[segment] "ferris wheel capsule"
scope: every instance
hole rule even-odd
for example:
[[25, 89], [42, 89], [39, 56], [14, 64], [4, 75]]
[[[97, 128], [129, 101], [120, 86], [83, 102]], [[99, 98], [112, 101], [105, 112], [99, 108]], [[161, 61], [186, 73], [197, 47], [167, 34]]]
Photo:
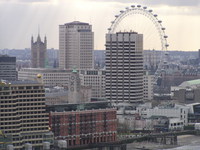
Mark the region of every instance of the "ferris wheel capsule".
[[108, 28], [109, 32], [111, 29], [112, 28]]
[[129, 7], [124, 8], [127, 10], [129, 10]]
[[143, 6], [143, 9], [147, 9], [146, 5], [144, 8]]
[[168, 38], [168, 36], [166, 35], [164, 35], [164, 38]]
[[154, 17], [157, 17], [159, 15], [155, 14], [154, 13]]
[[120, 13], [124, 13], [123, 9], [122, 11], [121, 9]]
[[149, 10], [149, 12], [153, 12], [153, 10]]
[[140, 6], [142, 5], [137, 5], [138, 8], [142, 7]]
[[114, 22], [115, 21], [111, 21], [112, 25]]
[[165, 28], [160, 28], [163, 30], [165, 30]]
[[135, 5], [131, 5], [132, 8], [135, 8]]
[[167, 47], [169, 47], [169, 44], [164, 45]]
[[162, 23], [162, 21], [160, 20], [157, 22]]
[[115, 15], [116, 18], [120, 16], [119, 15]]

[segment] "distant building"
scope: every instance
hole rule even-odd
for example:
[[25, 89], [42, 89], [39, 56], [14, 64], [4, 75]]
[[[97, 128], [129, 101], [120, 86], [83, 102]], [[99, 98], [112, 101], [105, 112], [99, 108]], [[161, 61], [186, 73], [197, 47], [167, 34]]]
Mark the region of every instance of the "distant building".
[[55, 87], [53, 88], [45, 88], [45, 95], [46, 99], [45, 104], [48, 105], [53, 105], [65, 103], [68, 103], [68, 91], [63, 87]]
[[94, 50], [94, 68], [97, 69], [104, 69], [105, 67], [105, 50]]
[[17, 80], [16, 62], [16, 57], [10, 57], [6, 55], [0, 55], [0, 80], [7, 80], [12, 81]]
[[56, 87], [54, 86], [66, 87], [67, 89], [68, 85], [71, 72], [71, 70], [64, 70], [56, 69], [38, 68], [22, 68], [19, 72], [18, 70], [19, 79], [22, 80], [35, 80], [36, 76], [39, 74], [41, 74], [41, 78], [43, 83], [45, 87]]
[[12, 136], [12, 143], [15, 150], [20, 150], [25, 149], [25, 144], [30, 144], [34, 149], [38, 149], [42, 148], [44, 142], [52, 142], [53, 138], [53, 134], [49, 133], [49, 123], [48, 118], [49, 120], [48, 114], [45, 107], [45, 95], [44, 88], [42, 84], [35, 81], [11, 81], [7, 82], [0, 82], [0, 109], [1, 107], [0, 116], [0, 129], [4, 132], [5, 136]]
[[62, 105], [52, 106], [48, 107], [48, 111], [50, 111], [50, 123], [51, 131], [54, 133], [56, 141], [61, 139], [67, 141], [67, 147], [71, 148], [74, 147], [88, 146], [90, 144], [95, 144], [107, 142], [112, 142], [116, 141], [117, 132], [116, 131], [117, 128], [116, 109], [110, 108], [107, 106], [108, 104], [104, 102], [101, 102], [97, 103], [92, 103], [78, 104], [80, 105], [74, 104]]
[[168, 104], [170, 105], [165, 105], [152, 108], [153, 109], [148, 109], [146, 110], [147, 118], [149, 118], [153, 116], [164, 116], [170, 118], [169, 121], [169, 129], [183, 129], [183, 126], [187, 126], [188, 124], [188, 117], [189, 107], [181, 105], [173, 104]]
[[43, 43], [41, 40], [40, 35], [38, 35], [37, 40], [35, 43], [33, 37], [31, 39], [31, 67], [34, 68], [45, 68], [46, 63], [47, 59], [46, 53], [47, 49], [47, 40], [45, 36], [44, 41]]
[[172, 98], [175, 100], [176, 100], [181, 103], [188, 104], [199, 102], [200, 102], [200, 80], [198, 79], [196, 80], [192, 80], [183, 82], [183, 83], [178, 86], [172, 86], [171, 89]]
[[147, 73], [145, 74], [144, 75], [144, 79], [143, 84], [144, 82], [144, 88], [143, 86], [144, 90], [144, 94], [143, 92], [144, 98], [144, 100], [153, 100], [154, 93], [153, 90], [154, 85], [155, 81], [155, 76], [153, 75], [151, 75]]
[[[39, 74], [41, 74], [41, 78], [43, 83], [45, 87], [49, 87], [51, 88], [57, 86], [62, 87], [66, 87], [64, 88], [68, 89], [70, 80], [70, 75], [71, 77], [72, 70], [51, 69], [44, 68], [23, 68], [19, 71], [18, 72], [20, 81], [21, 80], [35, 80], [36, 76]], [[79, 74], [80, 82], [81, 86], [85, 86], [85, 90], [90, 90], [87, 88], [90, 88], [92, 93], [91, 92], [91, 97], [96, 98], [100, 98], [105, 97], [105, 70], [99, 70], [92, 69], [88, 70], [77, 70], [77, 71]]]
[[105, 98], [105, 70], [97, 70], [91, 69], [93, 70], [81, 70], [80, 73], [79, 78], [80, 76], [81, 81], [81, 85], [87, 86], [91, 86], [92, 92], [92, 97], [95, 98]]
[[92, 69], [93, 67], [93, 60], [94, 40], [94, 34], [92, 31], [92, 26], [87, 23], [79, 22], [80, 21], [75, 21], [73, 22], [64, 24], [59, 26], [59, 68], [64, 69], [73, 69], [74, 67], [77, 69]]
[[135, 103], [143, 101], [143, 35], [135, 32], [118, 32], [114, 34], [107, 34], [106, 37], [106, 98], [113, 103], [120, 103], [124, 102], [131, 103]]

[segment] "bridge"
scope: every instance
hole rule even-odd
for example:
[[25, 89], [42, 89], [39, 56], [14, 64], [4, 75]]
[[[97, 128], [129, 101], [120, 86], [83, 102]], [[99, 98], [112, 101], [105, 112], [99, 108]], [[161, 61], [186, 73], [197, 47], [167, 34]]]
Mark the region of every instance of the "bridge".
[[126, 145], [135, 142], [139, 142], [146, 141], [158, 143], [168, 145], [177, 145], [177, 136], [184, 135], [200, 135], [200, 131], [194, 130], [188, 130], [184, 131], [169, 132], [159, 133], [152, 133], [144, 134], [144, 135], [121, 140], [114, 142], [109, 143], [105, 143], [91, 144], [83, 147], [71, 148], [66, 150], [77, 150], [86, 149], [103, 150], [126, 150]]

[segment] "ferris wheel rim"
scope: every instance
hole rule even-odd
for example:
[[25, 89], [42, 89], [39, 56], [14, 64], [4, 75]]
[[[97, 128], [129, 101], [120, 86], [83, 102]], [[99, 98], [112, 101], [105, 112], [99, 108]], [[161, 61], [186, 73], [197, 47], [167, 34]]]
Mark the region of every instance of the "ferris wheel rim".
[[142, 7], [141, 5], [131, 5], [131, 8], [128, 7], [127, 6], [125, 10], [121, 10], [119, 15], [115, 15], [115, 17], [114, 21], [111, 22], [111, 25], [109, 29], [108, 27], [108, 33], [112, 34], [113, 32], [114, 34], [117, 27], [120, 22], [121, 21], [129, 15], [138, 14], [142, 15], [149, 19], [154, 25], [160, 37], [161, 47], [161, 51], [167, 51], [167, 48], [169, 45], [167, 41], [168, 36], [165, 33], [165, 29], [162, 24], [162, 21], [158, 19], [157, 14], [154, 14], [152, 9], [147, 9], [147, 7], [145, 6]]

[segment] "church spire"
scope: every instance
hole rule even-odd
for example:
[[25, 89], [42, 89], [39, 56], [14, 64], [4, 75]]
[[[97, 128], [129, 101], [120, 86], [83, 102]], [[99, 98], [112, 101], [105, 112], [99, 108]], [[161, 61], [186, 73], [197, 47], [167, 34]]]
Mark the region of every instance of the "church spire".
[[38, 33], [37, 42], [41, 42], [40, 33], [40, 28], [38, 24]]

